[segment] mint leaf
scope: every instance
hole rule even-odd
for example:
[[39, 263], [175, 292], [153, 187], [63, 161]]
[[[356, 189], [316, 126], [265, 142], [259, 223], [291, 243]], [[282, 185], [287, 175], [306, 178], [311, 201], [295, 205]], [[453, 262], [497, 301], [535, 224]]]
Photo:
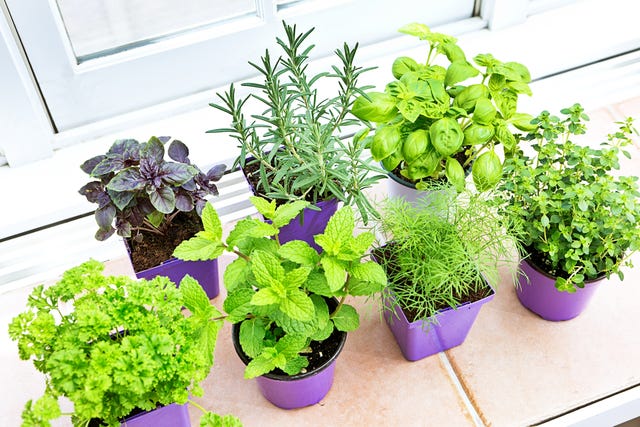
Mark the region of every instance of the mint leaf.
[[247, 283], [247, 276], [250, 269], [246, 260], [242, 258], [237, 258], [227, 266], [224, 272], [223, 279], [227, 292], [231, 292], [239, 286]]
[[321, 259], [321, 264], [322, 264], [329, 289], [333, 292], [340, 290], [346, 282], [346, 271], [340, 262], [329, 256], [326, 256]]
[[336, 329], [346, 332], [356, 330], [359, 326], [359, 316], [355, 308], [347, 304], [343, 304], [338, 312], [333, 315], [332, 319], [335, 325]]
[[260, 354], [259, 356], [250, 361], [245, 370], [244, 377], [245, 379], [249, 379], [257, 377], [265, 374], [271, 371], [276, 368], [276, 364], [273, 358], [268, 356], [264, 354]]
[[378, 264], [374, 262], [369, 262], [365, 263], [357, 263], [349, 268], [350, 280], [348, 286], [349, 294], [355, 296], [360, 295], [365, 296], [374, 294], [383, 290], [387, 283], [387, 278], [383, 268]]
[[285, 367], [283, 369], [284, 372], [290, 375], [295, 375], [301, 372], [303, 368], [307, 367], [309, 363], [308, 359], [305, 357], [297, 355], [299, 356], [294, 357], [290, 359], [287, 359]]
[[316, 250], [311, 247], [307, 242], [299, 240], [293, 240], [282, 245], [278, 251], [278, 255], [287, 260], [303, 265], [312, 267], [316, 265], [320, 258]]
[[254, 218], [245, 218], [238, 222], [227, 238], [227, 245], [231, 247], [240, 246], [244, 240], [251, 238], [260, 238], [268, 236], [272, 236], [276, 234], [277, 230], [273, 225], [266, 223]]
[[218, 240], [222, 240], [222, 227], [219, 216], [211, 203], [208, 201], [203, 209], [201, 217], [204, 230], [207, 232], [212, 233], [212, 239]]
[[277, 208], [274, 216], [269, 219], [273, 219], [273, 225], [279, 228], [287, 224], [301, 213], [303, 209], [307, 207], [310, 203], [303, 201], [296, 201], [284, 204]]
[[276, 203], [274, 199], [270, 202], [263, 198], [255, 196], [251, 196], [250, 199], [251, 203], [255, 206], [259, 213], [267, 219], [271, 220], [274, 218], [276, 211]]
[[224, 301], [223, 307], [228, 316], [228, 321], [232, 323], [236, 323], [245, 319], [252, 309], [251, 300], [255, 292], [250, 288], [241, 288], [237, 287], [233, 291], [229, 291], [227, 296]]
[[282, 311], [293, 319], [303, 321], [308, 321], [313, 319], [314, 311], [314, 306], [312, 300], [303, 292], [299, 290], [295, 290], [291, 291], [288, 291], [286, 298], [281, 300], [280, 304], [280, 308]]
[[244, 352], [251, 358], [256, 358], [263, 350], [263, 343], [266, 332], [266, 326], [263, 320], [258, 318], [254, 318], [242, 322], [240, 326], [239, 339], [240, 344]]
[[211, 304], [210, 301], [205, 292], [197, 280], [187, 274], [180, 282], [179, 289], [182, 295], [184, 306], [191, 311], [192, 314], [199, 315], [210, 316], [214, 308]]
[[328, 285], [326, 277], [324, 274], [316, 271], [313, 271], [308, 277], [306, 282], [305, 287], [308, 292], [316, 294], [322, 296], [333, 296], [334, 293], [331, 290]]
[[221, 242], [208, 239], [199, 233], [190, 239], [182, 242], [177, 246], [173, 253], [173, 256], [182, 260], [191, 261], [195, 261], [210, 260], [218, 258], [224, 251], [225, 249]]
[[275, 304], [279, 304], [281, 301], [281, 296], [270, 287], [269, 287], [258, 290], [253, 296], [251, 300], [251, 305], [262, 306]]
[[285, 273], [284, 269], [277, 258], [273, 255], [267, 252], [261, 251], [255, 251], [252, 256], [251, 270], [258, 284], [265, 287], [273, 286], [276, 283], [282, 283], [285, 277]]
[[304, 284], [308, 277], [311, 270], [311, 268], [307, 267], [301, 267], [290, 271], [286, 274], [284, 279], [282, 283], [287, 290], [292, 290], [300, 288]]

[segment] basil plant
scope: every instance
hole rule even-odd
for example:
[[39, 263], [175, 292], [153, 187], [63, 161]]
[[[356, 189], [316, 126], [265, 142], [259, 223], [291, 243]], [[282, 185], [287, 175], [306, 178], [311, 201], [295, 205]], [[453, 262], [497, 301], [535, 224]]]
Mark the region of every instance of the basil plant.
[[[370, 92], [357, 98], [352, 108], [353, 115], [376, 125], [375, 135], [369, 138], [369, 146], [373, 159], [381, 161], [384, 168], [423, 188], [425, 180], [445, 178], [460, 191], [465, 187], [465, 178], [470, 169], [477, 189], [483, 191], [494, 187], [502, 175], [502, 162], [496, 150], [497, 145], [502, 145], [506, 157], [515, 151], [519, 139], [511, 131], [511, 126], [524, 131], [532, 130], [531, 115], [517, 112], [518, 97], [522, 94], [532, 95], [528, 84], [531, 78], [527, 67], [517, 62], [501, 62], [490, 54], [481, 54], [473, 58], [474, 65], [468, 60], [454, 37], [431, 31], [426, 25], [414, 23], [403, 27], [398, 31], [420, 38], [428, 43], [427, 60], [423, 63], [402, 55], [393, 62], [392, 71], [394, 80], [386, 85], [384, 92]], [[443, 66], [436, 62], [445, 56], [449, 65]]]

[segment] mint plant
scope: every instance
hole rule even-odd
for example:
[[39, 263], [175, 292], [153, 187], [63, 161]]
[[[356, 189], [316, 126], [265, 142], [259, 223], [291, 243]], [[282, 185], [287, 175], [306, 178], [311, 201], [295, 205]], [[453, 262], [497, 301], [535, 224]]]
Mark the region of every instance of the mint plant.
[[[132, 279], [126, 276], [106, 276], [102, 274], [104, 266], [93, 259], [65, 272], [60, 281], [49, 287], [37, 286], [29, 297], [26, 311], [15, 317], [9, 325], [9, 336], [18, 343], [20, 359], [33, 360], [34, 366], [47, 377], [45, 394], [36, 401], [28, 401], [22, 414], [24, 426], [50, 426], [50, 421], [63, 415], [71, 415], [74, 426], [86, 426], [91, 419], [98, 418], [106, 425], [115, 427], [135, 409], [152, 410], [158, 405], [187, 402], [190, 395], [203, 396], [199, 383], [207, 377], [214, 362], [213, 357], [218, 332], [223, 322], [222, 314], [212, 305], [197, 281], [186, 275], [178, 288], [164, 276], [149, 281]], [[73, 402], [73, 414], [62, 414], [58, 401], [63, 396]], [[202, 426], [213, 425], [213, 416], [204, 416]], [[186, 318], [182, 312], [184, 305], [192, 314]]]
[[164, 144], [169, 141], [170, 137], [152, 138], [147, 142], [140, 143], [133, 139], [116, 140], [106, 154], [93, 157], [82, 164], [81, 169], [95, 179], [82, 187], [79, 191], [89, 201], [98, 205], [94, 215], [99, 228], [95, 236], [98, 241], [104, 241], [116, 232], [120, 236], [129, 238], [138, 236], [139, 231], [144, 230], [159, 234], [163, 234], [179, 212], [189, 212], [195, 209], [199, 214], [205, 205], [207, 196], [219, 194], [215, 184], [222, 176], [225, 170], [225, 165], [214, 166], [205, 174], [188, 159], [189, 151], [186, 145], [178, 140], [173, 140], [168, 147], [168, 155], [173, 161], [166, 161]]
[[[254, 90], [246, 98], [237, 99], [233, 84], [227, 93], [217, 94], [220, 103], [212, 103], [211, 106], [229, 115], [232, 121], [229, 128], [213, 129], [209, 133], [228, 133], [238, 142], [240, 153], [235, 163], [240, 165], [254, 187], [255, 195], [279, 201], [307, 200], [313, 204], [334, 198], [357, 208], [365, 222], [375, 211], [362, 192], [384, 177], [363, 153], [365, 132], [360, 132], [352, 138], [342, 139], [343, 135], [362, 127], [362, 122], [349, 113], [356, 96], [366, 90], [357, 83], [361, 75], [368, 70], [354, 65], [358, 46], [350, 47], [346, 44], [335, 52], [340, 64], [331, 70], [308, 76], [309, 57], [314, 46], [306, 43], [313, 29], [300, 34], [294, 26], [283, 23], [286, 38], [276, 40], [283, 53], [275, 59], [267, 49], [259, 63], [248, 62], [260, 74], [261, 82], [242, 84]], [[243, 112], [251, 108], [261, 112], [248, 119]], [[323, 97], [329, 91], [333, 91], [333, 96]]]
[[616, 273], [623, 280], [622, 266], [631, 266], [630, 255], [640, 247], [640, 232], [637, 222], [640, 217], [640, 195], [637, 176], [621, 176], [613, 172], [619, 169], [620, 154], [630, 158], [630, 153], [624, 148], [632, 143], [631, 136], [636, 132], [631, 117], [619, 123], [619, 130], [609, 136], [599, 149], [574, 143], [571, 138], [585, 133], [588, 117], [579, 103], [561, 110], [562, 119], [544, 110], [532, 123], [537, 127], [526, 138], [533, 141], [534, 156], [530, 157], [521, 152], [507, 161], [505, 169], [506, 177], [501, 186], [504, 201], [503, 212], [514, 220], [513, 230], [520, 239], [531, 262], [550, 274], [557, 277], [555, 285], [558, 290], [568, 292], [584, 287], [584, 281]]
[[[300, 200], [276, 207], [276, 202], [253, 196], [251, 201], [266, 221], [248, 217], [239, 221], [224, 241], [220, 220], [214, 208], [209, 203], [205, 206], [202, 216], [204, 230], [178, 246], [173, 254], [178, 258], [189, 261], [215, 259], [226, 251], [234, 253], [238, 257], [225, 269], [224, 278], [227, 295], [223, 306], [231, 323], [240, 323], [240, 345], [247, 356], [252, 359], [245, 369], [245, 378], [252, 378], [279, 369], [290, 375], [300, 373], [308, 364], [306, 354], [312, 341], [324, 341], [335, 331], [353, 331], [359, 326], [359, 316], [355, 308], [345, 302], [348, 296], [370, 296], [382, 290], [386, 283], [386, 277], [381, 267], [373, 261], [365, 261], [366, 253], [375, 237], [368, 231], [354, 236], [354, 213], [349, 206], [341, 208], [331, 217], [323, 234], [315, 235], [315, 242], [324, 250], [320, 254], [304, 241], [294, 240], [281, 245], [278, 237], [280, 227], [287, 224], [310, 204]], [[336, 308], [331, 310], [326, 298], [338, 298]]]
[[402, 56], [396, 59], [392, 67], [393, 80], [385, 87], [384, 92], [369, 92], [357, 98], [351, 112], [361, 119], [376, 125], [374, 137], [368, 137], [372, 158], [381, 162], [385, 169], [420, 187], [430, 180], [446, 179], [460, 191], [465, 187], [465, 175], [470, 168], [476, 188], [481, 191], [493, 188], [502, 177], [502, 163], [496, 151], [500, 144], [506, 157], [516, 150], [518, 140], [511, 131], [512, 126], [522, 130], [530, 130], [532, 116], [517, 112], [517, 99], [522, 94], [532, 95], [529, 87], [530, 73], [525, 66], [516, 62], [501, 62], [490, 54], [477, 55], [473, 60], [476, 65], [471, 64], [453, 36], [430, 31], [426, 25], [414, 23], [402, 27], [399, 31], [416, 37], [429, 43], [425, 62]]

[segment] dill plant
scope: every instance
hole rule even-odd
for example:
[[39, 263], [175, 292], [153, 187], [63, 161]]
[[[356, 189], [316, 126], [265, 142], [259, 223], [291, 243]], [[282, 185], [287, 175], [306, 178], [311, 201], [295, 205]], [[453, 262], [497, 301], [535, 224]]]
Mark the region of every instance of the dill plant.
[[[476, 194], [466, 191], [458, 195], [454, 188], [445, 184], [429, 186], [429, 195], [412, 204], [401, 198], [388, 199], [381, 209], [380, 231], [387, 242], [375, 250], [376, 257], [383, 266], [389, 279], [388, 289], [395, 297], [395, 301], [404, 311], [410, 321], [421, 319], [431, 322], [438, 311], [481, 299], [493, 292], [489, 284], [498, 285], [500, 266], [517, 263], [516, 243], [506, 231], [505, 217], [498, 215], [488, 194]], [[515, 276], [517, 269], [510, 269]]]

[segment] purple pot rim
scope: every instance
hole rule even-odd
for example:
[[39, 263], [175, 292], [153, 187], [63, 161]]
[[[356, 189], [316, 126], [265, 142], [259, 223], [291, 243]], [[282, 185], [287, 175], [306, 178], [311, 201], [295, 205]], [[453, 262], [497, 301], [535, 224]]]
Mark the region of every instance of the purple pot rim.
[[[476, 301], [466, 302], [455, 307], [448, 307], [440, 310], [428, 317], [415, 320], [413, 322], [409, 322], [403, 310], [400, 306], [394, 305], [394, 312], [398, 313], [402, 316], [402, 320], [411, 327], [421, 326], [421, 324], [431, 318], [435, 318], [440, 315], [454, 311], [472, 305], [477, 304], [481, 305], [493, 299], [496, 293], [494, 288], [485, 280], [485, 282], [491, 291], [490, 294]], [[389, 298], [395, 299], [395, 293], [392, 289], [388, 288], [384, 291], [390, 293], [384, 297]], [[395, 310], [396, 306], [399, 310]]]
[[[530, 257], [530, 253], [525, 257], [521, 258], [521, 262], [525, 263], [535, 271], [540, 274], [549, 279], [555, 281], [558, 277], [551, 274], [545, 271], [538, 265], [533, 262]], [[595, 278], [586, 280], [585, 279], [584, 284], [586, 285], [593, 284], [602, 281], [606, 277], [606, 273], [602, 273]]]
[[[328, 368], [334, 363], [344, 347], [347, 336], [347, 332], [335, 330], [340, 336], [340, 341], [338, 347], [335, 352], [324, 364], [317, 368], [306, 372], [293, 375], [287, 375], [268, 373], [261, 376], [262, 377], [273, 380], [286, 382], [300, 380], [316, 375]], [[246, 355], [240, 346], [238, 338], [240, 326], [242, 322], [232, 324], [232, 341], [237, 354], [246, 366], [250, 361], [250, 358]]]

